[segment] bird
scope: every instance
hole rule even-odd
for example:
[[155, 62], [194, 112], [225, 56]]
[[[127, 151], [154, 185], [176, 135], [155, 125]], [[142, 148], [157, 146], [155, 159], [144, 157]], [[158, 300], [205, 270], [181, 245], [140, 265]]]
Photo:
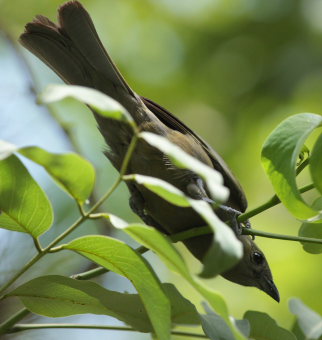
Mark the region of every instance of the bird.
[[[27, 23], [19, 39], [21, 44], [51, 68], [65, 83], [92, 88], [108, 95], [121, 104], [129, 113], [141, 131], [151, 132], [163, 136], [187, 153], [208, 166], [220, 172], [224, 180], [224, 185], [231, 191], [226, 205], [227, 209], [216, 209], [217, 215], [224, 221], [232, 219], [232, 212], [245, 212], [247, 208], [247, 199], [240, 184], [219, 154], [205, 141], [169, 111], [153, 101], [136, 93], [125, 80], [102, 44], [90, 15], [79, 1], [69, 1], [58, 8], [58, 25], [43, 15], [37, 15], [32, 22]], [[203, 219], [191, 207], [177, 207], [135, 182], [127, 182], [130, 195], [129, 203], [132, 210], [147, 224], [168, 235], [206, 225]], [[163, 153], [140, 139], [128, 165], [128, 173], [138, 174], [155, 177], [172, 184], [190, 198], [203, 200], [207, 202], [211, 201], [207, 186], [201, 177], [192, 171], [175, 167]], [[278, 302], [280, 299], [278, 290], [274, 282], [269, 265], [264, 254], [251, 237], [234, 230], [243, 247], [243, 256], [235, 266], [220, 274], [225, 278], [240, 285], [257, 287]], [[119, 171], [133, 134], [131, 128], [123, 122], [102, 117], [92, 110], [99, 129], [108, 147], [106, 155], [114, 167]], [[191, 238], [182, 242], [201, 263], [211, 245], [213, 237], [209, 234]]]

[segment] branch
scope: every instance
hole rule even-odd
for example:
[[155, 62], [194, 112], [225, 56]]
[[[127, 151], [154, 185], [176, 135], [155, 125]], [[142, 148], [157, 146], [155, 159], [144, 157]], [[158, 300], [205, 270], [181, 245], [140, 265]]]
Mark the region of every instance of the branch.
[[318, 244], [322, 244], [322, 239], [311, 238], [296, 236], [278, 234], [261, 231], [248, 228], [243, 228], [242, 233], [244, 235], [260, 236], [268, 238], [283, 240], [294, 241], [301, 242]]
[[[259, 214], [264, 211], [269, 209], [275, 206], [281, 202], [277, 195], [274, 195], [265, 203], [253, 209], [238, 216], [238, 222], [244, 222], [253, 217]], [[310, 190], [314, 189], [314, 184], [309, 184], [299, 189], [299, 192], [302, 193], [306, 192]]]
[[11, 317], [1, 324], [0, 325], [0, 334], [4, 334], [9, 332], [7, 331], [17, 322], [21, 320], [27, 315], [30, 313], [28, 309], [24, 308], [22, 308], [22, 309], [13, 315]]
[[[139, 332], [131, 327], [117, 326], [94, 325], [84, 324], [53, 324], [47, 323], [49, 324], [19, 324], [12, 328], [9, 333], [14, 333], [28, 330], [41, 329], [47, 329], [51, 328], [62, 329], [72, 328], [83, 329], [110, 330], [125, 331], [135, 332]], [[205, 339], [209, 338], [206, 335], [202, 334], [186, 332], [172, 331], [171, 334], [173, 335], [189, 337], [203, 338]]]

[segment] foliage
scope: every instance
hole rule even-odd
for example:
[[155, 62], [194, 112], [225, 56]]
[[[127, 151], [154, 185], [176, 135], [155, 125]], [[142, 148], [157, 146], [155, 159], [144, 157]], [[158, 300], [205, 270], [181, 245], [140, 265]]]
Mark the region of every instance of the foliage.
[[[290, 305], [291, 312], [297, 316], [297, 332], [281, 328], [268, 314], [250, 311], [246, 312], [243, 320], [236, 320], [231, 317], [224, 298], [217, 292], [205, 287], [195, 275], [190, 272], [181, 255], [166, 236], [146, 225], [129, 223], [109, 213], [95, 213], [96, 209], [106, 200], [123, 180], [137, 182], [174, 204], [181, 206], [190, 206], [202, 216], [214, 234], [213, 244], [202, 274], [207, 277], [217, 275], [233, 265], [242, 256], [241, 247], [229, 227], [219, 220], [206, 203], [192, 200], [168, 183], [135, 174], [125, 175], [128, 164], [138, 139], [142, 138], [161, 150], [183, 167], [190, 168], [201, 174], [204, 179], [212, 183], [215, 194], [222, 193], [221, 199], [225, 198], [226, 189], [223, 185], [220, 174], [193, 160], [161, 137], [139, 132], [135, 125], [126, 112], [107, 97], [91, 89], [71, 86], [53, 86], [41, 97], [44, 102], [71, 96], [92, 106], [104, 116], [125, 121], [133, 128], [134, 136], [124, 160], [119, 177], [111, 189], [86, 212], [83, 204], [89, 197], [94, 186], [95, 174], [91, 164], [76, 154], [54, 154], [36, 147], [20, 148], [4, 142], [0, 143], [0, 207], [1, 211], [0, 222], [1, 228], [27, 233], [33, 238], [38, 253], [1, 288], [2, 298], [19, 297], [27, 310], [37, 314], [54, 317], [86, 313], [110, 315], [126, 323], [133, 331], [150, 332], [159, 339], [168, 340], [175, 325], [202, 325], [206, 337], [213, 339], [298, 339], [301, 333], [308, 339], [318, 339], [322, 336], [321, 317], [298, 300], [291, 300]], [[305, 165], [309, 164], [314, 186], [321, 195], [321, 163], [318, 155], [322, 153], [321, 137], [318, 138], [308, 162], [297, 163], [297, 159], [309, 134], [322, 123], [321, 115], [304, 113], [289, 117], [276, 128], [265, 142], [262, 153], [263, 164], [279, 199], [295, 217], [317, 227], [321, 226], [321, 204], [310, 205], [302, 197], [296, 183], [296, 176]], [[47, 254], [63, 251], [70, 250], [88, 258], [95, 263], [130, 280], [139, 294], [116, 293], [95, 283], [54, 275], [37, 277], [10, 291], [12, 284], [27, 270]], [[80, 217], [60, 235], [43, 248], [38, 237], [52, 227], [52, 211], [49, 199], [29, 173], [15, 153], [20, 154], [43, 166], [59, 185], [64, 190], [74, 199], [79, 208]], [[181, 295], [172, 285], [161, 283], [154, 270], [141, 254], [149, 249], [156, 253], [166, 265], [189, 283], [212, 308], [206, 307], [206, 315], [198, 314], [194, 305]], [[125, 243], [110, 237], [89, 235], [58, 245], [67, 236], [87, 219], [107, 218], [114, 227], [125, 232], [145, 248], [133, 249]], [[25, 311], [11, 317], [1, 325], [0, 332], [5, 333], [23, 330], [23, 326], [16, 324]], [[309, 239], [300, 236], [295, 240], [321, 244], [320, 233], [308, 234], [303, 227], [300, 235], [316, 237]], [[91, 276], [83, 273], [82, 280]], [[215, 257], [221, 261], [209, 261]], [[289, 236], [281, 235], [285, 240]]]

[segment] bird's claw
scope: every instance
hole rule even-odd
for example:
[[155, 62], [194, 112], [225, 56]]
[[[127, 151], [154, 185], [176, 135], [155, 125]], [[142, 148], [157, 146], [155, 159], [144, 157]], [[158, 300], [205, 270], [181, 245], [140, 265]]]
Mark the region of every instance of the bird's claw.
[[240, 236], [242, 233], [242, 222], [241, 224], [238, 220], [238, 215], [239, 217], [242, 213], [239, 211], [231, 207], [223, 205], [222, 204], [219, 208], [228, 214], [229, 218], [230, 225], [233, 230], [237, 236]]

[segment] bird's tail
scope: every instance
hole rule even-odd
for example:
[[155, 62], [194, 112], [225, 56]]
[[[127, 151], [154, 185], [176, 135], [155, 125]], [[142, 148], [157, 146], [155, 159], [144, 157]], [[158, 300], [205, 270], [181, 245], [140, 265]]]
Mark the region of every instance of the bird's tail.
[[[42, 15], [36, 16], [33, 22], [27, 24], [24, 32], [20, 37], [21, 44], [48, 65], [60, 77], [68, 84], [90, 87], [98, 90], [108, 95], [123, 105], [139, 125], [141, 121], [149, 120], [149, 114], [144, 105], [139, 96], [135, 94], [126, 82], [102, 45], [90, 16], [80, 3], [76, 1], [69, 1], [60, 7], [58, 13], [58, 26]], [[101, 132], [109, 148], [106, 154], [115, 167], [119, 170], [132, 136], [132, 131], [128, 125], [117, 121], [104, 118], [93, 111]]]
[[38, 57], [57, 73], [65, 82], [69, 84], [85, 86], [97, 89], [107, 94], [119, 102], [130, 111], [133, 105], [133, 100], [136, 96], [124, 79], [105, 50], [99, 38], [93, 23], [88, 13], [78, 1], [70, 1], [60, 7], [58, 13], [58, 20], [59, 24], [57, 25], [44, 16], [37, 16], [33, 22], [27, 24], [25, 28], [25, 32], [21, 35], [20, 40], [23, 46]]

